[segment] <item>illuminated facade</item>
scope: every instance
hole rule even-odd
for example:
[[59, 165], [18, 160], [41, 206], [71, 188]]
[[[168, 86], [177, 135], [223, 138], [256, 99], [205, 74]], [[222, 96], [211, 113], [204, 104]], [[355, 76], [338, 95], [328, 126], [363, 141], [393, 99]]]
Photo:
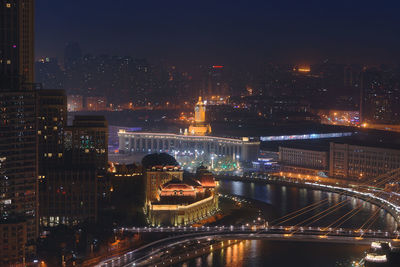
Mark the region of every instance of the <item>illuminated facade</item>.
[[147, 170], [145, 174], [146, 180], [146, 205], [145, 210], [148, 216], [149, 222], [152, 226], [159, 225], [171, 225], [175, 226], [192, 224], [213, 215], [218, 208], [218, 195], [215, 191], [216, 185], [212, 174], [204, 170], [198, 171], [196, 179], [183, 179], [183, 170], [178, 166], [153, 166]]
[[189, 134], [193, 135], [202, 136], [209, 134], [211, 134], [211, 128], [210, 124], [206, 123], [206, 106], [201, 97], [199, 97], [199, 101], [197, 103], [195, 107], [195, 119], [194, 123], [190, 125], [189, 130]]
[[237, 159], [240, 161], [252, 161], [258, 158], [260, 142], [256, 140], [245, 137], [239, 139], [208, 136], [200, 136], [160, 133], [131, 132], [127, 132], [124, 130], [120, 130], [118, 134], [119, 138], [119, 149], [120, 153], [142, 153], [146, 154], [153, 153], [165, 152], [173, 155], [181, 153], [186, 153], [196, 157], [197, 154], [205, 154], [209, 157], [221, 157], [225, 156]]
[[159, 195], [158, 191], [160, 186], [172, 180], [178, 180], [183, 181], [183, 172], [179, 166], [154, 166], [147, 170], [146, 171], [146, 199], [145, 203], [147, 208], [151, 202], [159, 201]]

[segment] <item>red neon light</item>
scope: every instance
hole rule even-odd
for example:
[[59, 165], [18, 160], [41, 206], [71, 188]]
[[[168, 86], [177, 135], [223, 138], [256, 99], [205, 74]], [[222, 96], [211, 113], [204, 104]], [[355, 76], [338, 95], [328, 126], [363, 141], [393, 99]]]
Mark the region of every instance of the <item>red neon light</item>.
[[211, 67], [215, 68], [213, 69], [218, 68], [223, 68], [225, 66], [220, 65], [216, 65]]

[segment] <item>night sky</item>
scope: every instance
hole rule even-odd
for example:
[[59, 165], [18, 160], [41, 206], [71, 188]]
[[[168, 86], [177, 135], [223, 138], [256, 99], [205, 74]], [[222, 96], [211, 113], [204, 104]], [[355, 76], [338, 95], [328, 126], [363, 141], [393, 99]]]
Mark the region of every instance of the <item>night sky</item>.
[[397, 61], [400, 57], [400, 1], [388, 0], [382, 1], [356, 0], [336, 1], [322, 0], [314, 1], [264, 0], [260, 1], [190, 0], [183, 1], [121, 0], [36, 0], [36, 57], [55, 56], [62, 58], [64, 47], [67, 42], [79, 42], [84, 53], [99, 54], [126, 55], [153, 60], [165, 60], [174, 64], [222, 64], [263, 61], [310, 63], [327, 59], [333, 62], [356, 62], [371, 63]]

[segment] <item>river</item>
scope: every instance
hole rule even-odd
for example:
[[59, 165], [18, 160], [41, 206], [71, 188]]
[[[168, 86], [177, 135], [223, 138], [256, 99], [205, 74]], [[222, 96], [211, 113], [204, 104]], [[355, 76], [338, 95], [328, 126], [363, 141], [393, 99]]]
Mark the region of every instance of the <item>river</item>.
[[[231, 194], [253, 199], [266, 203], [261, 210], [265, 218], [270, 221], [316, 202], [327, 199], [326, 204], [314, 210], [285, 223], [285, 225], [305, 224], [309, 223], [310, 226], [327, 226], [354, 208], [361, 207], [360, 212], [340, 226], [344, 228], [359, 228], [377, 210], [377, 206], [359, 199], [324, 191], [287, 186], [259, 183], [251, 183], [236, 181], [220, 181], [219, 192], [223, 194]], [[310, 267], [324, 266], [351, 266], [351, 262], [362, 257], [368, 246], [331, 243], [322, 243], [261, 240], [248, 240], [224, 249], [211, 253], [174, 266], [182, 266], [186, 267], [199, 266], [304, 266]], [[380, 210], [378, 219], [371, 224], [370, 229], [386, 231], [395, 229], [396, 225], [394, 218], [386, 211]], [[313, 222], [305, 220], [327, 208], [341, 202], [345, 205], [341, 208], [320, 220]]]

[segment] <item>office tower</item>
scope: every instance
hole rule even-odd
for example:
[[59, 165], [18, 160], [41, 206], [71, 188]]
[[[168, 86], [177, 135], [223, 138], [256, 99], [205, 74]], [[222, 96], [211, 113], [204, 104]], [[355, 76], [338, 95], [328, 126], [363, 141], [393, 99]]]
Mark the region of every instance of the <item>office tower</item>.
[[63, 164], [63, 153], [64, 149], [63, 138], [64, 129], [67, 124], [67, 98], [64, 90], [37, 90], [38, 128], [38, 141], [39, 179], [42, 179], [45, 171], [48, 166], [60, 165]]
[[[0, 91], [0, 207], [0, 228], [3, 228], [3, 234], [0, 238], [0, 265], [16, 262], [22, 262], [27, 255], [25, 255], [25, 246], [28, 253], [34, 253], [34, 244], [37, 237], [38, 230], [37, 225], [37, 213], [38, 207], [37, 196], [37, 148], [36, 125], [35, 92], [6, 92]], [[16, 236], [22, 236], [18, 244], [10, 245], [10, 239]], [[20, 233], [23, 231], [26, 235]]]
[[35, 252], [35, 243], [38, 233], [37, 212], [38, 208], [37, 179], [37, 148], [36, 97], [33, 84], [34, 75], [33, 64], [34, 57], [33, 52], [34, 39], [33, 32], [34, 0], [8, 0], [0, 2], [0, 19], [1, 23], [0, 40], [0, 229], [0, 262], [1, 266], [16, 263], [22, 263]]
[[378, 69], [366, 69], [361, 74], [360, 108], [361, 122], [365, 123], [388, 124], [393, 123], [393, 120], [396, 119], [392, 111], [394, 107], [393, 90], [394, 84], [390, 82], [385, 72]]
[[67, 98], [64, 90], [38, 90], [38, 125], [39, 147], [39, 181], [40, 225], [46, 227], [53, 227], [60, 224], [69, 225], [76, 225], [85, 221], [93, 222], [97, 221], [97, 202], [98, 178], [104, 174], [107, 163], [107, 123], [103, 117], [91, 116], [76, 116], [73, 126], [67, 126]]
[[40, 225], [46, 227], [53, 227], [62, 224], [71, 226], [76, 225], [85, 221], [90, 222], [96, 222], [97, 218], [97, 180], [98, 178], [95, 166], [87, 165], [77, 165], [71, 166], [66, 164], [66, 166], [47, 166], [45, 174], [45, 178], [41, 179], [39, 184], [40, 192]]
[[67, 127], [64, 138], [65, 152], [70, 159], [69, 161], [74, 165], [88, 165], [95, 166], [98, 172], [98, 175], [103, 175], [106, 173], [106, 169], [108, 162], [108, 124], [104, 116], [74, 116], [73, 125]]
[[0, 17], [2, 28], [0, 32], [0, 87], [7, 89], [21, 89], [24, 84], [33, 83], [34, 79], [34, 0], [7, 0], [5, 1], [1, 1], [0, 12]]

